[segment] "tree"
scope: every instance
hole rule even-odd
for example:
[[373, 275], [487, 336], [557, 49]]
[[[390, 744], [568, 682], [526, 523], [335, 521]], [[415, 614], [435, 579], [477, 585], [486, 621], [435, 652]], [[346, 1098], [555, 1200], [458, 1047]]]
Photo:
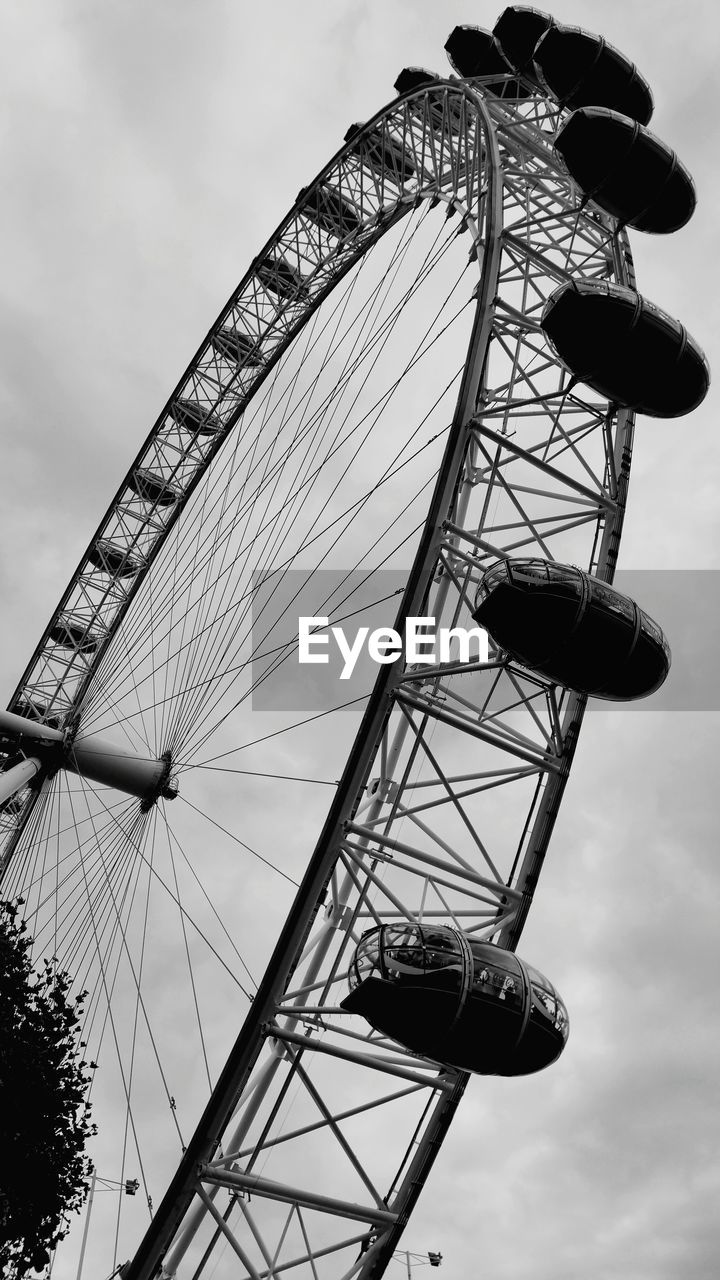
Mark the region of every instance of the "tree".
[[12, 1280], [44, 1268], [55, 1245], [67, 1234], [69, 1213], [79, 1210], [85, 1198], [91, 1165], [84, 1153], [88, 1137], [94, 1132], [86, 1099], [92, 1066], [80, 1058], [79, 1023], [85, 993], [73, 1001], [69, 997], [70, 977], [57, 969], [54, 960], [44, 960], [39, 971], [34, 971], [30, 957], [32, 940], [23, 921], [18, 921], [22, 898], [14, 902], [0, 901], [0, 1274]]

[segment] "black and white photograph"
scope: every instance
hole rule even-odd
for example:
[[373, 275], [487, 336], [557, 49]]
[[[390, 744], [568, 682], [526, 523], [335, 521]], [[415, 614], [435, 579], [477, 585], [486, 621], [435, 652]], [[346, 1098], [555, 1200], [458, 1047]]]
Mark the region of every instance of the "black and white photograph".
[[451, 0], [0, 0], [2, 158], [0, 632], [0, 1275], [14, 1280], [406, 1280], [706, 1280], [717, 1274], [719, 1000], [720, 444], [716, 390], [720, 331], [720, 129], [716, 107], [720, 17], [708, 0], [557, 0], [550, 9]]

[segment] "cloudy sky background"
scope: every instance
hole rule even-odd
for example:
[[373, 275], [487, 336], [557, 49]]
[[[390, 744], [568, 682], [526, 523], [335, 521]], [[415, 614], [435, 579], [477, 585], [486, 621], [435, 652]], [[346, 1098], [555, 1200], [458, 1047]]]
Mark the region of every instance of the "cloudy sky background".
[[[0, 351], [4, 495], [0, 505], [3, 697], [8, 697], [97, 521], [173, 384], [250, 260], [307, 182], [337, 149], [349, 124], [368, 117], [393, 96], [392, 84], [404, 64], [445, 70], [444, 41], [458, 21], [492, 27], [500, 7], [449, 0], [250, 4], [244, 2], [4, 0], [0, 10], [4, 269], [0, 281]], [[445, 1280], [484, 1275], [497, 1280], [709, 1278], [715, 1271], [720, 1162], [718, 1157], [717, 810], [718, 713], [637, 712], [590, 715], [521, 952], [552, 976], [571, 1010], [571, 1042], [560, 1064], [535, 1080], [475, 1080], [405, 1239], [412, 1250], [442, 1249]], [[588, 2], [556, 4], [555, 17], [599, 31], [636, 61], [656, 92], [655, 131], [674, 146], [697, 180], [700, 206], [690, 226], [669, 239], [633, 238], [639, 285], [655, 302], [682, 319], [718, 368], [720, 258], [717, 89], [720, 19], [711, 3]], [[635, 569], [720, 569], [717, 395], [689, 420], [639, 423], [621, 566]], [[708, 706], [718, 705], [718, 672], [707, 664]]]

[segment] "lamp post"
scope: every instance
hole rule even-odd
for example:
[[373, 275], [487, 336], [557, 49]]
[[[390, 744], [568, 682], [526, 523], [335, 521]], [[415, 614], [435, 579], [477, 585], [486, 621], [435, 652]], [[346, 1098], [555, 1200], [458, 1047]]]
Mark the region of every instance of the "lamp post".
[[97, 1177], [96, 1169], [93, 1167], [92, 1177], [91, 1181], [82, 1240], [76, 1280], [81, 1280], [81, 1275], [82, 1271], [87, 1240], [92, 1206], [94, 1196]]
[[412, 1280], [412, 1272], [411, 1259], [420, 1265], [426, 1265], [428, 1264], [432, 1267], [440, 1267], [442, 1260], [442, 1253], [429, 1250], [427, 1254], [412, 1254], [406, 1250], [404, 1254], [407, 1272], [407, 1280]]
[[[98, 1178], [97, 1170], [93, 1167], [82, 1240], [76, 1276], [76, 1280], [81, 1280], [92, 1209], [96, 1186], [99, 1180], [102, 1189], [119, 1189], [127, 1195], [135, 1195], [140, 1185], [138, 1179], [126, 1179], [123, 1183], [104, 1178]], [[114, 1277], [122, 1268], [118, 1267], [113, 1274]]]

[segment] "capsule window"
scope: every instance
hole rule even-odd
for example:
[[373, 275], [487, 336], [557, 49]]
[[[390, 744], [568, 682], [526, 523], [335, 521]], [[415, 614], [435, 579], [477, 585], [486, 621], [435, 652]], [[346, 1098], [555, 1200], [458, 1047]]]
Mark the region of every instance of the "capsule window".
[[664, 638], [660, 629], [654, 621], [641, 609], [640, 614], [642, 627], [655, 639], [659, 642]]
[[670, 650], [669, 645], [663, 632], [656, 622], [645, 613], [644, 610], [639, 610], [641, 623], [641, 629], [645, 632], [662, 647], [663, 651], [669, 659], [670, 657]]
[[378, 954], [369, 950], [364, 953], [358, 953], [355, 964], [355, 976], [357, 982], [361, 982], [372, 974], [373, 969], [377, 968], [378, 958]]
[[406, 974], [416, 974], [425, 972], [425, 959], [422, 947], [412, 947], [408, 946], [390, 947], [386, 946], [384, 950], [384, 960], [387, 976], [391, 978]]
[[548, 991], [553, 994], [556, 994], [554, 988], [548, 979], [538, 970], [531, 965], [525, 962], [525, 966], [527, 970], [530, 982], [534, 986]]
[[530, 981], [532, 996], [532, 1005], [531, 1016], [540, 1017], [545, 1013], [552, 1021], [553, 1025], [566, 1040], [569, 1028], [569, 1021], [566, 1009], [556, 990], [545, 976], [531, 966], [526, 965]]
[[523, 990], [521, 978], [489, 965], [483, 965], [475, 969], [473, 979], [473, 988], [481, 994], [493, 997], [505, 1003], [507, 1007], [519, 1008], [523, 1002]]
[[555, 563], [548, 563], [548, 577], [552, 582], [576, 585], [582, 579], [582, 575], [580, 571], [573, 567]]
[[414, 947], [421, 946], [421, 942], [418, 931], [414, 926], [387, 926], [384, 931], [384, 943], [385, 947]]
[[528, 561], [523, 564], [510, 566], [510, 575], [513, 582], [518, 583], [522, 583], [547, 582], [549, 575], [547, 562], [539, 561]]
[[592, 584], [592, 600], [605, 605], [611, 611], [630, 620], [634, 620], [635, 612], [633, 602], [628, 598], [623, 596], [607, 585], [596, 580]]
[[510, 579], [509, 568], [505, 561], [501, 561], [494, 564], [484, 572], [477, 594], [477, 602], [484, 600], [496, 587]]
[[682, 328], [679, 322], [656, 304], [648, 299], [645, 299], [645, 307], [646, 313], [655, 317], [660, 320], [668, 323], [676, 331]]
[[558, 998], [555, 1022], [555, 1026], [563, 1035], [566, 1040], [569, 1029], [569, 1021], [567, 1011], [562, 1001]]
[[383, 947], [383, 966], [388, 978], [396, 978], [402, 975], [424, 973], [425, 969], [424, 950], [419, 932], [414, 926], [387, 926], [384, 932]]
[[540, 1005], [555, 1023], [557, 1013], [557, 1002], [554, 996], [548, 991], [534, 985], [533, 984], [532, 989], [533, 1000], [536, 1005]]
[[423, 931], [423, 940], [426, 950], [425, 962], [427, 970], [435, 970], [445, 968], [462, 968], [463, 958], [460, 944], [456, 935], [450, 931], [444, 929], [440, 930]]
[[442, 953], [446, 953], [459, 954], [459, 944], [456, 936], [449, 931], [443, 930], [423, 931], [423, 942], [429, 948]]
[[351, 988], [356, 986], [372, 975], [373, 971], [381, 972], [380, 958], [379, 931], [373, 931], [363, 938], [358, 945], [353, 963], [351, 967], [349, 976]]

